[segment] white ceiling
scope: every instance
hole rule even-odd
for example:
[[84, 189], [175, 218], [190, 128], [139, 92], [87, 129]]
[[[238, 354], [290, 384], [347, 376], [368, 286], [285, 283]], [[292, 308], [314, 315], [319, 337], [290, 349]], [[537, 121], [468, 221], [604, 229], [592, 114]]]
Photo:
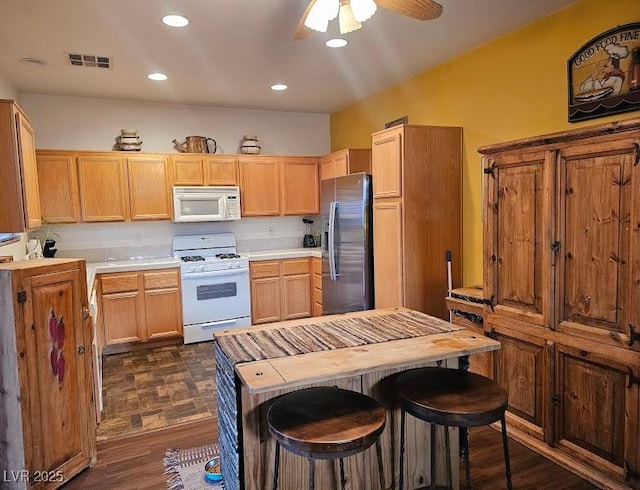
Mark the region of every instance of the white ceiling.
[[[323, 42], [337, 34], [334, 20], [327, 34], [313, 33], [306, 39], [294, 42], [292, 35], [307, 0], [2, 0], [0, 11], [0, 72], [22, 93], [79, 96], [303, 112], [328, 113], [338, 110], [512, 30], [571, 4], [577, 0], [439, 0], [445, 9], [441, 18], [431, 21], [419, 21], [381, 9], [357, 31], [344, 35], [350, 45], [340, 49], [328, 49]], [[111, 69], [76, 67], [67, 62], [67, 52], [108, 56], [114, 61]], [[161, 23], [161, 16], [177, 12], [190, 19], [190, 25], [181, 29], [167, 27]], [[145, 75], [155, 71], [165, 72], [169, 78], [166, 82], [151, 82]], [[47, 66], [32, 66], [19, 62], [25, 56], [48, 61]], [[286, 83], [290, 89], [274, 93], [269, 87], [276, 82]]]

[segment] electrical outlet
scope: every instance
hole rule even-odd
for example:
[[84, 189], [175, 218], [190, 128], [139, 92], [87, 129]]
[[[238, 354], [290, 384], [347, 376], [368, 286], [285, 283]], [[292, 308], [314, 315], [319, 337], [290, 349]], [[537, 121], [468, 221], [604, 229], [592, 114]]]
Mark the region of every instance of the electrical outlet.
[[142, 240], [142, 233], [138, 233], [140, 232], [136, 233], [135, 233], [134, 237], [136, 242], [141, 242]]
[[274, 235], [274, 229], [271, 225], [268, 229], [268, 235], [269, 237], [273, 237]]

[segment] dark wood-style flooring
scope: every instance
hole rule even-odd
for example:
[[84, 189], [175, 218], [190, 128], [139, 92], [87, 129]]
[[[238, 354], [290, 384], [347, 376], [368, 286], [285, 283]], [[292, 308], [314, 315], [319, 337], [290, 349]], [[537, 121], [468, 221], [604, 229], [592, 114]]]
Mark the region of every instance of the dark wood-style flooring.
[[[217, 441], [217, 419], [213, 417], [183, 425], [154, 431], [122, 439], [114, 439], [98, 442], [98, 462], [96, 466], [81, 473], [65, 485], [64, 489], [92, 489], [159, 490], [166, 488], [166, 477], [163, 473], [163, 458], [166, 450], [171, 447], [189, 448]], [[566, 470], [531, 451], [512, 439], [509, 444], [514, 489], [523, 490], [591, 490], [595, 487]], [[473, 490], [497, 490], [506, 488], [500, 433], [489, 427], [481, 427], [470, 430], [470, 443], [472, 486]]]

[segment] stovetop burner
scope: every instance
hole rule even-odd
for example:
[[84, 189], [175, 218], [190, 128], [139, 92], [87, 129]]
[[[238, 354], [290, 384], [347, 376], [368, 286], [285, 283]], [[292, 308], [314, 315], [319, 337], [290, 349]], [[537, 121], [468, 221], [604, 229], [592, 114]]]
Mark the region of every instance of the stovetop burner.
[[223, 259], [229, 259], [240, 258], [240, 255], [233, 253], [222, 253], [218, 254], [215, 254], [216, 258]]
[[181, 260], [184, 262], [192, 262], [205, 261], [205, 258], [201, 256], [197, 255], [194, 255], [190, 256], [185, 256], [181, 257]]

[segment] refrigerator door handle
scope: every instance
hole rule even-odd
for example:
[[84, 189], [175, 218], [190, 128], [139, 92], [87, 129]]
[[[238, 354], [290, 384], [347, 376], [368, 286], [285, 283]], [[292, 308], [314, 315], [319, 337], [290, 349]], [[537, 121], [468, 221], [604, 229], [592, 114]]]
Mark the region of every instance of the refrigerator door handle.
[[337, 202], [331, 202], [330, 205], [329, 218], [328, 241], [329, 263], [330, 279], [334, 281], [337, 279], [336, 271], [335, 250], [335, 220], [336, 216]]

